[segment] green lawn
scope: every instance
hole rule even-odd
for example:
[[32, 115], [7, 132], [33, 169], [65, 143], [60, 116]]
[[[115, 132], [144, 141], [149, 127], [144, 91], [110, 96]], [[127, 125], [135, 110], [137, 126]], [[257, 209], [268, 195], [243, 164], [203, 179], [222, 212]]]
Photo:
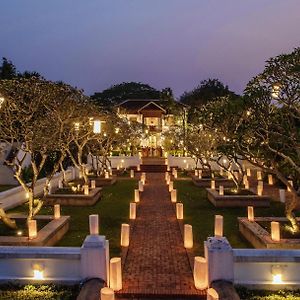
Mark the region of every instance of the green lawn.
[[[184, 222], [193, 226], [194, 244], [194, 250], [197, 255], [203, 255], [203, 243], [208, 236], [213, 236], [214, 230], [214, 215], [219, 214], [224, 216], [224, 236], [226, 236], [233, 248], [248, 248], [252, 246], [239, 234], [238, 227], [237, 217], [245, 217], [247, 214], [247, 208], [216, 208], [207, 200], [206, 190], [195, 186], [192, 181], [175, 181], [174, 186], [178, 191], [178, 201], [181, 201], [184, 205]], [[278, 202], [272, 202], [271, 207], [269, 208], [255, 208], [255, 216], [284, 216], [284, 205]]]
[[[100, 234], [105, 235], [110, 242], [110, 250], [111, 256], [120, 255], [120, 232], [122, 223], [128, 223], [129, 217], [129, 203], [133, 200], [134, 194], [134, 190], [137, 186], [137, 181], [134, 179], [129, 179], [125, 180], [119, 180], [116, 184], [109, 186], [103, 188], [101, 200], [97, 202], [94, 206], [86, 207], [68, 207], [66, 206], [61, 209], [63, 215], [71, 215], [70, 229], [64, 237], [56, 246], [81, 246], [84, 239], [89, 231], [88, 216], [91, 214], [99, 214], [100, 222]], [[53, 214], [52, 207], [43, 207], [40, 214]], [[23, 206], [10, 211], [11, 212], [21, 212], [27, 209], [24, 204]]]

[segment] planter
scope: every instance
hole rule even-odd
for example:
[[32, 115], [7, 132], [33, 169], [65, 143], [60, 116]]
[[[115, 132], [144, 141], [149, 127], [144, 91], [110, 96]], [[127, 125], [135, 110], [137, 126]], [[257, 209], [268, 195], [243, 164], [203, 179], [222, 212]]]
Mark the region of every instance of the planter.
[[[250, 222], [247, 218], [238, 218], [239, 230], [244, 237], [256, 248], [279, 249], [300, 249], [300, 238], [283, 238], [278, 242], [273, 241], [271, 238], [271, 234], [257, 222], [270, 222], [274, 221], [281, 222], [286, 222], [288, 218], [282, 217], [254, 217], [254, 222]], [[296, 219], [300, 222], [300, 217]]]
[[101, 195], [101, 188], [97, 188], [93, 189], [90, 189], [89, 195], [79, 194], [50, 194], [45, 197], [44, 196], [45, 205], [52, 205], [59, 204], [63, 206], [91, 206], [93, 205], [100, 199]]
[[[37, 237], [32, 239], [25, 236], [0, 236], [0, 245], [5, 246], [51, 246], [55, 245], [59, 241], [60, 241], [69, 228], [69, 224], [70, 216], [62, 216], [58, 219], [54, 219], [53, 215], [38, 215], [33, 218], [38, 221], [41, 220], [49, 220], [49, 222], [41, 229], [37, 232]], [[12, 214], [9, 216], [13, 219], [24, 219], [28, 218], [24, 215], [20, 215]]]
[[[192, 180], [194, 184], [195, 185], [199, 187], [208, 188], [212, 187], [211, 186], [211, 182], [212, 178], [205, 178], [199, 179], [197, 176], [193, 175], [192, 176]], [[235, 185], [233, 181], [224, 177], [220, 178], [221, 177], [216, 177], [215, 179], [214, 177], [216, 187], [219, 187], [220, 185], [226, 187], [234, 187]]]
[[213, 190], [209, 188], [207, 190], [208, 196], [208, 200], [216, 207], [245, 207], [249, 206], [260, 207], [269, 207], [270, 205], [270, 198], [267, 196], [259, 196], [254, 193], [252, 194], [254, 195], [240, 195], [236, 194], [232, 195], [219, 195], [218, 190]]
[[[116, 178], [112, 177], [108, 178], [101, 177], [97, 177], [89, 176], [88, 178], [90, 183], [93, 179], [94, 181], [95, 179], [96, 187], [100, 187], [104, 186], [113, 185], [115, 182], [116, 184]], [[82, 179], [78, 179], [70, 182], [68, 183], [70, 184], [79, 185], [77, 184], [84, 185], [84, 180]]]
[[113, 185], [115, 182], [116, 184], [116, 178], [110, 177], [111, 178], [95, 177], [89, 177], [90, 182], [91, 180], [95, 180], [96, 186], [96, 187], [100, 187], [104, 186]]

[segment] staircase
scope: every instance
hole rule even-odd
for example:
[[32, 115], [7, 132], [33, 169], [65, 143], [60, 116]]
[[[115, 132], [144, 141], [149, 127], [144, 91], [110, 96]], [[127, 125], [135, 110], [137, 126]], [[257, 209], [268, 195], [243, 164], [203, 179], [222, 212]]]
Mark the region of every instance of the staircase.
[[153, 157], [142, 158], [141, 170], [142, 172], [155, 173], [163, 173], [167, 171], [166, 159], [164, 158]]

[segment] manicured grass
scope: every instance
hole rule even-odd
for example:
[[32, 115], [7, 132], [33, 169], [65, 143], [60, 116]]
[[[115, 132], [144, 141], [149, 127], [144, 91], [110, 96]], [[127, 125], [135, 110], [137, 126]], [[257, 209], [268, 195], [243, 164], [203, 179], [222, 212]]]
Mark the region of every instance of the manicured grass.
[[[129, 203], [133, 200], [134, 194], [134, 190], [137, 186], [137, 181], [134, 179], [129, 179], [125, 180], [119, 180], [114, 185], [103, 187], [101, 199], [94, 206], [88, 207], [69, 207], [65, 206], [61, 208], [62, 215], [71, 215], [70, 228], [64, 237], [56, 246], [81, 246], [85, 238], [89, 232], [88, 216], [91, 214], [99, 214], [100, 222], [100, 234], [105, 235], [110, 243], [110, 252], [112, 256], [120, 255], [120, 232], [122, 223], [128, 223], [129, 217]], [[53, 210], [52, 207], [43, 207], [39, 214], [53, 214]], [[9, 212], [21, 212], [26, 210], [26, 206], [24, 205]]]
[[15, 185], [0, 185], [0, 192], [2, 192], [10, 189], [16, 187]]
[[[219, 214], [224, 216], [224, 236], [226, 236], [233, 248], [252, 248], [252, 246], [239, 234], [238, 227], [237, 217], [245, 217], [247, 214], [247, 208], [216, 208], [207, 200], [207, 194], [206, 189], [195, 186], [192, 181], [175, 181], [174, 187], [178, 190], [178, 200], [184, 204], [184, 222], [193, 226], [194, 241], [195, 245], [194, 250], [197, 255], [203, 255], [203, 243], [209, 236], [213, 236], [214, 232], [214, 215]], [[255, 216], [284, 216], [284, 205], [278, 202], [272, 202], [270, 208], [255, 208]]]

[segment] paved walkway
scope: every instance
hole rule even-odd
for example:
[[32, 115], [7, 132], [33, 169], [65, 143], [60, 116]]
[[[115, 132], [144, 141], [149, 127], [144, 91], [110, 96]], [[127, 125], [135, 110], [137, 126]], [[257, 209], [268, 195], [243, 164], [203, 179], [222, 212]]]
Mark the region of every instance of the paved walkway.
[[132, 234], [127, 256], [123, 270], [123, 287], [121, 295], [137, 298], [157, 295], [157, 298], [170, 295], [176, 299], [182, 299], [195, 296], [200, 299], [204, 292], [198, 291], [194, 288], [193, 277], [179, 227], [164, 178], [164, 174], [160, 173], [148, 173], [145, 188], [138, 208], [137, 217]]

